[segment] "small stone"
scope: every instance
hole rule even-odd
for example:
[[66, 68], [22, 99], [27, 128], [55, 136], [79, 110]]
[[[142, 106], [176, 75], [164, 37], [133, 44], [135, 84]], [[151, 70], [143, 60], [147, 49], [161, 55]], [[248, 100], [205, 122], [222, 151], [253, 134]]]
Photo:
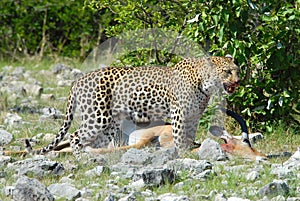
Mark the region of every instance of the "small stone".
[[286, 201], [285, 197], [281, 195], [279, 195], [271, 199], [271, 201]]
[[132, 189], [139, 190], [145, 187], [145, 183], [143, 179], [139, 179], [139, 180], [133, 182], [128, 185], [128, 188]]
[[148, 152], [143, 149], [138, 149], [132, 148], [134, 149], [130, 149], [125, 153], [123, 154], [121, 158], [121, 162], [127, 164], [140, 164], [145, 165], [150, 163], [152, 158], [152, 155]]
[[90, 199], [79, 197], [81, 198], [78, 198], [74, 201], [90, 201]]
[[142, 175], [143, 180], [146, 185], [151, 186], [158, 186], [163, 185], [167, 183], [172, 183], [175, 181], [176, 177], [176, 176], [173, 170], [171, 169], [153, 169], [151, 170], [145, 170]]
[[71, 73], [70, 74], [70, 79], [75, 80], [76, 80], [83, 76], [85, 74], [83, 72], [78, 69], [72, 69]]
[[175, 148], [163, 148], [163, 149], [156, 151], [152, 154], [151, 165], [153, 167], [157, 167], [161, 166], [165, 164], [169, 161], [178, 158], [178, 156], [177, 152]]
[[58, 175], [62, 175], [64, 172], [64, 168], [62, 164], [60, 163], [49, 160], [42, 157], [43, 158], [29, 158], [21, 161], [17, 161], [13, 163], [8, 163], [7, 168], [13, 169], [17, 171], [19, 175], [26, 175], [30, 173], [37, 176], [41, 177], [49, 174]]
[[227, 201], [227, 199], [225, 195], [223, 194], [216, 194], [214, 198], [214, 201]]
[[11, 142], [13, 138], [12, 134], [11, 134], [8, 132], [4, 130], [0, 129], [0, 146], [3, 146], [10, 143]]
[[8, 186], [4, 187], [4, 193], [6, 197], [13, 196], [13, 192], [15, 188], [14, 186]]
[[230, 197], [226, 200], [229, 201], [251, 201], [249, 199], [245, 199], [236, 197]]
[[179, 190], [183, 189], [184, 185], [184, 182], [178, 182], [180, 183], [175, 184], [173, 188], [175, 189], [179, 189]]
[[4, 167], [6, 165], [13, 160], [11, 158], [10, 156], [0, 155], [0, 167]]
[[186, 171], [191, 172], [195, 175], [199, 174], [206, 170], [211, 170], [212, 168], [212, 164], [209, 162], [205, 160], [198, 160], [187, 158], [183, 158], [185, 159], [178, 159], [171, 161], [168, 162], [166, 166], [177, 171], [182, 171], [182, 170]]
[[169, 193], [165, 193], [167, 194], [163, 194], [159, 196], [158, 195], [158, 200], [163, 201], [189, 201], [190, 199], [186, 196], [183, 195], [179, 196], [175, 194]]
[[21, 177], [17, 180], [15, 188], [13, 191], [13, 199], [15, 200], [22, 201], [26, 201], [30, 200], [35, 201], [43, 200], [48, 201], [52, 201], [55, 199], [54, 198], [45, 186], [36, 179], [33, 178], [33, 179], [26, 177], [22, 176], [24, 177]]
[[96, 167], [92, 169], [85, 172], [85, 175], [91, 177], [96, 176], [100, 176], [104, 171], [108, 171], [110, 170], [106, 167], [102, 166], [96, 166]]
[[252, 171], [246, 175], [246, 179], [249, 181], [254, 181], [260, 177], [260, 176], [259, 172], [255, 171]]
[[153, 197], [155, 195], [151, 190], [147, 189], [146, 190], [141, 192], [141, 195], [144, 197]]
[[69, 177], [63, 177], [60, 179], [60, 183], [67, 183], [71, 184], [74, 183], [74, 180], [72, 179], [68, 176]]
[[109, 195], [103, 200], [106, 201], [117, 201], [117, 199], [115, 195], [109, 194], [111, 195]]
[[300, 201], [300, 197], [290, 197], [285, 200], [287, 201]]
[[51, 184], [48, 188], [51, 193], [55, 196], [61, 198], [65, 198], [69, 200], [73, 200], [80, 197], [81, 196], [81, 192], [77, 189], [71, 184], [65, 183], [54, 183], [56, 184]]
[[199, 160], [200, 159], [204, 160], [203, 159], [215, 161], [223, 161], [227, 159], [227, 157], [226, 155], [220, 146], [217, 142], [213, 140], [208, 138], [203, 141], [198, 151]]
[[23, 124], [22, 118], [17, 114], [7, 113], [5, 119], [4, 118], [4, 123], [6, 124], [10, 127], [18, 126]]
[[119, 199], [118, 201], [133, 201], [138, 199], [136, 199], [137, 195], [140, 195], [140, 193], [135, 192], [131, 192], [130, 194], [126, 196]]
[[212, 170], [208, 169], [209, 170], [204, 170], [204, 171], [198, 174], [193, 174], [192, 177], [194, 179], [200, 180], [204, 180], [208, 178], [214, 174], [214, 172]]
[[12, 75], [18, 77], [18, 78], [22, 77], [25, 71], [25, 68], [21, 66], [22, 67], [16, 67], [12, 73]]
[[60, 87], [71, 87], [74, 81], [72, 80], [60, 80], [57, 82], [57, 86]]
[[69, 66], [59, 63], [58, 64], [54, 64], [56, 65], [52, 68], [52, 73], [55, 74], [59, 74], [63, 72], [64, 71], [71, 71], [71, 68]]
[[31, 95], [35, 97], [37, 97], [41, 95], [43, 91], [43, 90], [42, 86], [41, 86], [37, 84], [25, 84], [23, 87], [27, 96]]
[[49, 142], [53, 140], [54, 140], [56, 135], [49, 133], [45, 134], [43, 137], [43, 141]]
[[41, 114], [42, 112], [42, 117], [41, 115], [40, 120], [56, 119], [60, 119], [64, 117], [64, 116], [61, 111], [58, 110], [54, 108], [51, 107], [47, 107], [40, 110]]
[[46, 101], [54, 101], [55, 100], [55, 96], [52, 94], [41, 94], [41, 100]]
[[289, 188], [285, 182], [281, 180], [274, 180], [274, 181], [266, 185], [259, 190], [259, 192], [262, 197], [265, 196], [270, 197], [274, 197], [280, 195], [287, 195], [289, 192]]

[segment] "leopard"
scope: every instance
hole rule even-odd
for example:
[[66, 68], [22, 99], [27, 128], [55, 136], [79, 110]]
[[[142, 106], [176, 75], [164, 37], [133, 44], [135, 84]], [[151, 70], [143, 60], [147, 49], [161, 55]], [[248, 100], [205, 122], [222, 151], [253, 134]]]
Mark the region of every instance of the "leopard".
[[31, 151], [37, 154], [44, 154], [53, 150], [64, 138], [68, 132], [75, 115], [76, 109], [79, 109], [81, 122], [79, 127], [76, 131], [69, 135], [70, 145], [73, 153], [78, 153], [85, 150], [85, 147], [100, 148], [107, 147], [113, 140], [117, 146], [121, 146], [122, 140], [122, 120], [126, 119], [136, 123], [144, 123], [165, 120], [169, 120], [171, 124], [173, 137], [176, 150], [185, 150], [192, 145], [195, 139], [199, 120], [207, 106], [211, 97], [217, 88], [223, 88], [225, 92], [229, 94], [233, 93], [240, 82], [239, 72], [239, 68], [234, 59], [230, 54], [225, 56], [207, 56], [199, 58], [184, 58], [172, 67], [154, 66], [130, 67], [107, 67], [96, 70], [86, 74], [74, 82], [69, 92], [65, 116], [61, 127], [58, 133], [52, 142], [42, 148]]

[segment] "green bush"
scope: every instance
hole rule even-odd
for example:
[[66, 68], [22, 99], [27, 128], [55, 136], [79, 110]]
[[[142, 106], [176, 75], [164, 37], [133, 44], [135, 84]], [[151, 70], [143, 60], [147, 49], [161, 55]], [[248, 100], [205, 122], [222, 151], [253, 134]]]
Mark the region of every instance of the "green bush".
[[85, 9], [83, 2], [79, 0], [70, 1], [48, 0], [42, 0], [36, 1], [26, 0], [22, 1], [2, 0], [0, 4], [1, 9], [0, 14], [0, 54], [4, 57], [15, 57], [19, 55], [39, 55], [42, 57], [47, 54], [58, 54], [62, 56], [75, 57], [85, 57], [87, 52], [91, 51], [94, 46], [105, 40], [104, 30], [110, 21], [107, 12], [103, 11], [95, 13], [87, 7]]

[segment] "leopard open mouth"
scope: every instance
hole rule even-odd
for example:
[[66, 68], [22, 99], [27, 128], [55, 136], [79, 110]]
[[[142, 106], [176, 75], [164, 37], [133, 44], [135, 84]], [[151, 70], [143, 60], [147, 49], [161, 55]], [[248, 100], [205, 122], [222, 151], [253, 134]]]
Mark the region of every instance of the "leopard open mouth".
[[230, 84], [224, 83], [223, 85], [226, 92], [230, 94], [232, 94], [235, 90], [238, 85], [239, 84], [233, 83], [228, 83]]

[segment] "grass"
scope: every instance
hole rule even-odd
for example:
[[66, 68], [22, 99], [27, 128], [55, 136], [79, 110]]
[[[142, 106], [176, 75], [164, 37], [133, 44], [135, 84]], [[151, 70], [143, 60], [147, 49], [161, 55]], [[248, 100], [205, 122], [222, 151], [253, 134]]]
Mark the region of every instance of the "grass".
[[[18, 113], [22, 118], [27, 123], [16, 128], [11, 128], [4, 124], [4, 120], [7, 113], [15, 106], [19, 106], [23, 103], [24, 99], [28, 99], [35, 103], [34, 108], [53, 107], [58, 109], [64, 113], [66, 101], [58, 99], [68, 96], [69, 87], [57, 87], [57, 81], [55, 75], [41, 74], [40, 70], [49, 70], [58, 62], [77, 67], [81, 65], [71, 60], [57, 61], [44, 60], [40, 64], [30, 60], [26, 60], [17, 63], [4, 62], [0, 63], [0, 76], [4, 66], [12, 64], [13, 68], [9, 71], [13, 71], [14, 67], [24, 66], [26, 70], [32, 71], [32, 77], [43, 84], [44, 93], [53, 93], [57, 100], [52, 101], [43, 101], [38, 97], [34, 98], [24, 97], [11, 101], [7, 94], [0, 95], [0, 124], [8, 131], [14, 135], [14, 141], [5, 148], [10, 149], [11, 146], [23, 146], [23, 142], [16, 140], [20, 138], [26, 138], [35, 136], [40, 133], [44, 134], [49, 133], [57, 134], [63, 120], [54, 120], [40, 121], [40, 114], [32, 114], [28, 112]], [[267, 164], [263, 164], [263, 171], [260, 175], [259, 182], [251, 182], [246, 179], [245, 174], [255, 167], [254, 162], [247, 162], [238, 158], [229, 162], [230, 166], [241, 165], [246, 166], [238, 171], [227, 171], [228, 162], [225, 166], [221, 164], [214, 166], [213, 175], [204, 181], [189, 179], [189, 172], [183, 172], [179, 177], [179, 182], [183, 182], [182, 188], [176, 189], [173, 184], [168, 184], [164, 186], [152, 189], [158, 195], [165, 193], [176, 193], [181, 192], [190, 197], [208, 195], [214, 192], [230, 194], [254, 200], [260, 198], [257, 193], [258, 189], [277, 178], [276, 176], [271, 174], [271, 167]], [[127, 185], [131, 181], [114, 176], [111, 176], [109, 172], [106, 172], [99, 177], [95, 176], [91, 178], [87, 178], [84, 173], [97, 165], [88, 160], [77, 161], [73, 155], [65, 154], [55, 158], [58, 162], [75, 164], [75, 169], [67, 169], [65, 173], [61, 176], [46, 176], [40, 179], [46, 186], [59, 182], [62, 177], [70, 175], [75, 182], [75, 186], [79, 189], [89, 186], [93, 183], [99, 185], [92, 188], [94, 197], [102, 189], [103, 194], [100, 200], [104, 199], [104, 194], [109, 192], [109, 187], [107, 187], [107, 180], [117, 180], [120, 187]], [[287, 126], [282, 122], [273, 124], [273, 133], [264, 133], [264, 139], [255, 144], [255, 148], [264, 153], [278, 153], [284, 151], [295, 152], [300, 143], [300, 136], [299, 132], [291, 126]], [[10, 185], [14, 185], [16, 178], [11, 176], [15, 173], [0, 165], [0, 172], [5, 171], [8, 175], [4, 181], [0, 180], [0, 189]], [[296, 178], [289, 178], [290, 192], [290, 196], [296, 196], [296, 187], [300, 186]], [[228, 130], [235, 135], [239, 135], [240, 130], [238, 125], [231, 120], [227, 121]], [[208, 136], [207, 131], [207, 125], [201, 124], [198, 133], [198, 138], [201, 142]], [[120, 153], [114, 153], [107, 156], [109, 165], [116, 163], [120, 157]], [[270, 163], [283, 163], [287, 158], [270, 159]], [[79, 126], [76, 120], [69, 132], [73, 131]], [[0, 191], [0, 200], [10, 200]], [[49, 143], [42, 141], [34, 147], [41, 147]], [[13, 160], [19, 160], [23, 158], [18, 156], [13, 156]], [[143, 198], [138, 196], [137, 200], [143, 200]], [[197, 157], [190, 154], [189, 157]], [[255, 127], [250, 129], [255, 131]]]

